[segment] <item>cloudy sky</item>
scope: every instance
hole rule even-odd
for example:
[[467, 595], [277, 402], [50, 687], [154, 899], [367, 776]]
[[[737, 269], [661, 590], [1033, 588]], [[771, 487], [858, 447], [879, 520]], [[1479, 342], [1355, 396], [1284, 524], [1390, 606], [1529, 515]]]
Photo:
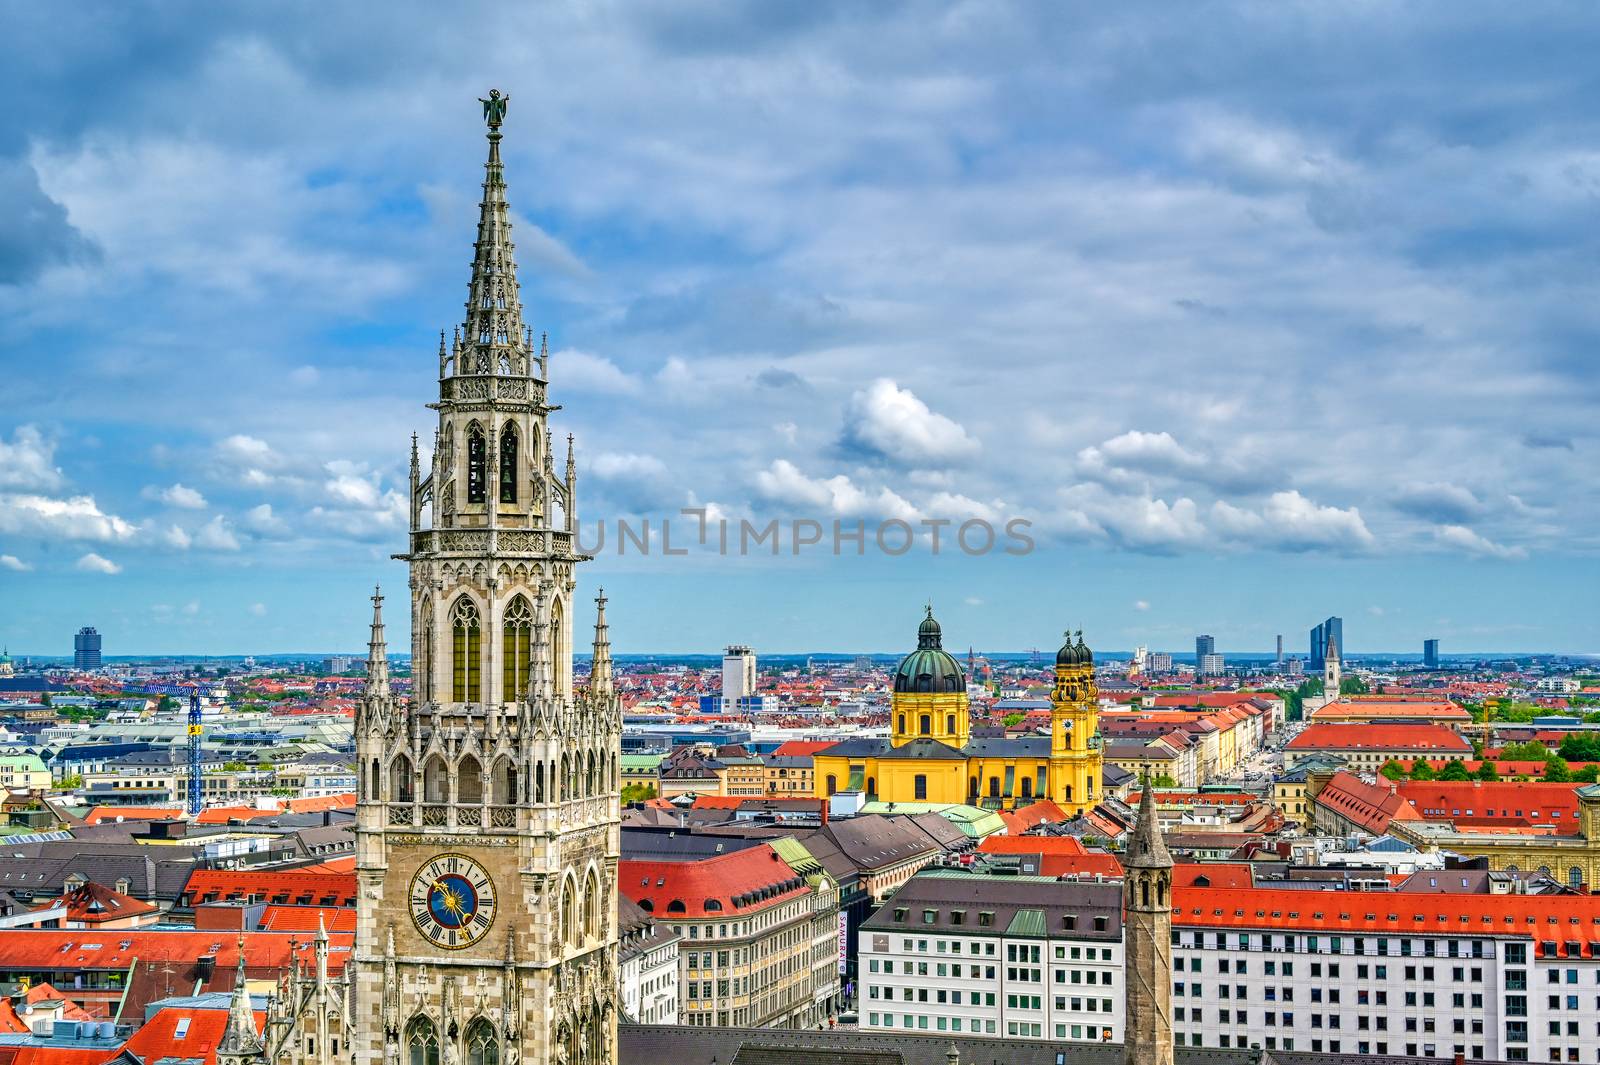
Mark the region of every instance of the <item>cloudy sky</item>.
[[1064, 626], [1084, 627], [1097, 647], [1184, 647], [1211, 631], [1223, 650], [1299, 649], [1317, 618], [1341, 613], [1351, 651], [1414, 650], [1433, 635], [1449, 650], [1600, 650], [1596, 624], [1600, 362], [1600, 18], [1592, 5], [814, 3], [643, 3], [439, 6], [79, 4], [70, 19], [41, 4], [6, 7], [0, 111], [0, 638], [21, 653], [64, 653], [77, 626], [97, 624], [111, 652], [265, 652], [359, 647], [373, 583], [401, 592], [408, 436], [428, 435], [438, 330], [460, 322], [484, 147], [477, 98], [496, 85], [512, 95], [505, 148], [527, 319], [550, 334], [557, 429], [577, 434], [584, 519], [667, 516], [688, 505], [749, 519], [1029, 519], [1038, 547], [1026, 557], [960, 555], [597, 558], [584, 584], [606, 583], [618, 650], [902, 649], [930, 597], [956, 647], [1050, 647]]

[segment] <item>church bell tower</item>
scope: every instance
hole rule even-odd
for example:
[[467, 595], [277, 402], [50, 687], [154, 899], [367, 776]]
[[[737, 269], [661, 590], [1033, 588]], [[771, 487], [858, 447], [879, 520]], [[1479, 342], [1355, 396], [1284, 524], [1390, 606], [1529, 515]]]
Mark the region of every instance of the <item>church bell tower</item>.
[[575, 583], [575, 469], [570, 436], [559, 476], [549, 426], [547, 348], [523, 322], [500, 146], [509, 97], [496, 90], [482, 101], [489, 148], [464, 321], [438, 351], [437, 429], [426, 471], [412, 437], [410, 526], [408, 552], [412, 660], [413, 696], [405, 703], [390, 693], [380, 595], [375, 595], [366, 692], [356, 721], [358, 924], [354, 955], [354, 1065], [606, 1065], [615, 1061], [617, 1010], [617, 886], [621, 709], [612, 687], [603, 595], [599, 598], [593, 664], [586, 687], [573, 684], [572, 625]]

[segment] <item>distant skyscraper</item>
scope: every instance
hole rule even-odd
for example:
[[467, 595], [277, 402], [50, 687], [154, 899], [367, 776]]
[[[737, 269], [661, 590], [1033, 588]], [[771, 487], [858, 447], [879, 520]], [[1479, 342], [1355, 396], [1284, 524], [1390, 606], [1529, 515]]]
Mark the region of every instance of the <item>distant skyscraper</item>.
[[1146, 668], [1149, 673], [1172, 673], [1173, 662], [1171, 653], [1165, 652], [1151, 652], [1147, 655]]
[[756, 686], [756, 656], [750, 647], [742, 645], [732, 645], [725, 649], [722, 672], [722, 696], [725, 706], [733, 707], [742, 699], [755, 694]]
[[1439, 665], [1439, 639], [1425, 639], [1423, 649], [1423, 663], [1426, 669], [1437, 669]]
[[1310, 630], [1309, 653], [1306, 665], [1309, 669], [1321, 671], [1325, 664], [1325, 651], [1330, 635], [1343, 655], [1346, 647], [1342, 629], [1342, 618], [1333, 615]]
[[1205, 656], [1214, 654], [1216, 649], [1215, 638], [1210, 635], [1198, 635], [1195, 642], [1196, 647], [1195, 656], [1196, 668], [1199, 669]]
[[1205, 676], [1219, 676], [1225, 673], [1225, 662], [1223, 656], [1214, 652], [1201, 655], [1196, 668], [1199, 674]]
[[102, 638], [95, 628], [85, 626], [74, 636], [74, 667], [80, 670], [94, 670], [100, 668], [102, 656]]
[[1283, 638], [1282, 634], [1278, 634], [1276, 638], [1276, 663], [1280, 666], [1282, 665], [1284, 658]]

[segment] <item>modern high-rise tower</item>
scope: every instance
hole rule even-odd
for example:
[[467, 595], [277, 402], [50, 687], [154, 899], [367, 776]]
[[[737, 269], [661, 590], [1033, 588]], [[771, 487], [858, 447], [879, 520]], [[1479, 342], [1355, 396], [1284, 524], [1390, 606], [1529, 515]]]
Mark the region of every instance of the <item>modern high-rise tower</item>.
[[1195, 663], [1198, 670], [1206, 656], [1216, 654], [1216, 643], [1214, 637], [1210, 635], [1197, 635], [1195, 643]]
[[1430, 670], [1439, 668], [1439, 639], [1425, 639], [1423, 647], [1423, 666]]
[[74, 635], [74, 669], [86, 671], [100, 669], [102, 660], [102, 638], [95, 628], [85, 626]]
[[1325, 664], [1325, 652], [1330, 635], [1342, 652], [1345, 646], [1342, 628], [1342, 618], [1333, 615], [1310, 630], [1309, 649], [1306, 667], [1320, 672]]
[[739, 701], [755, 694], [756, 688], [756, 655], [749, 646], [741, 645], [726, 646], [722, 667], [722, 696], [724, 708], [731, 710], [739, 706]]
[[604, 596], [599, 597], [589, 684], [575, 688], [572, 667], [575, 566], [586, 559], [574, 546], [576, 476], [570, 436], [562, 477], [548, 421], [547, 354], [523, 323], [500, 147], [507, 98], [494, 91], [484, 103], [489, 148], [464, 323], [439, 349], [434, 448], [425, 473], [412, 440], [409, 563], [414, 697], [406, 704], [390, 695], [380, 597], [375, 595], [366, 691], [355, 723], [360, 788], [356, 822], [357, 930], [352, 959], [354, 1065], [542, 1065], [615, 1062], [618, 1009], [618, 910], [620, 705], [613, 690]]

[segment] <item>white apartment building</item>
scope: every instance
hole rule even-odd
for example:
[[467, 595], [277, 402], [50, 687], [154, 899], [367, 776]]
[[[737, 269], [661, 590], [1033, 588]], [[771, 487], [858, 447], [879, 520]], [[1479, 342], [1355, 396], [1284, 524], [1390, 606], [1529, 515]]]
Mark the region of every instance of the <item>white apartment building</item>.
[[673, 930], [652, 920], [649, 915], [624, 897], [619, 903], [619, 991], [623, 1016], [637, 1024], [677, 1025], [679, 1019], [678, 990], [679, 939]]
[[[1600, 1063], [1600, 896], [1486, 894], [1180, 886], [1174, 890], [1172, 1022], [1177, 1046], [1206, 1048], [1501, 1061]], [[862, 1027], [1096, 1042], [1101, 1031], [1113, 1042], [1122, 1039], [1123, 969], [1118, 885], [940, 871], [918, 875], [862, 927]], [[1077, 928], [1058, 928], [1071, 915]]]
[[739, 700], [756, 694], [756, 656], [750, 647], [743, 645], [732, 645], [725, 649], [722, 668], [722, 697], [725, 707], [733, 707]]
[[1065, 881], [1044, 877], [937, 870], [916, 875], [861, 927], [858, 1008], [862, 1029], [1020, 1037], [1054, 1041], [1121, 1042], [1124, 1014], [1121, 884]]

